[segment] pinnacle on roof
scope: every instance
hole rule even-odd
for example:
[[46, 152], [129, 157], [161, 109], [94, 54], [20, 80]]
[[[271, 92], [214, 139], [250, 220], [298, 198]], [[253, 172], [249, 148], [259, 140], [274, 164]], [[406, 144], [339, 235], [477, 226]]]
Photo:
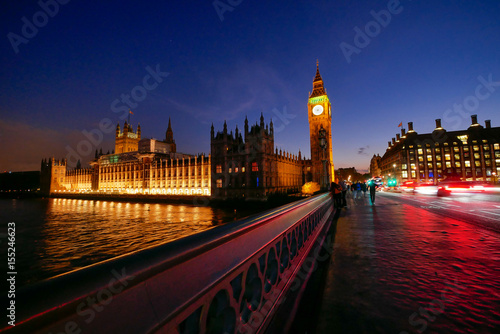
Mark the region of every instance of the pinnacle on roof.
[[315, 77], [313, 81], [313, 82], [322, 81], [322, 78], [319, 71], [319, 60], [317, 60], [317, 68]]
[[316, 75], [313, 81], [313, 90], [309, 97], [311, 97], [310, 98], [319, 96], [326, 95], [326, 92], [323, 85], [323, 81], [319, 71], [319, 61], [317, 61], [317, 66]]

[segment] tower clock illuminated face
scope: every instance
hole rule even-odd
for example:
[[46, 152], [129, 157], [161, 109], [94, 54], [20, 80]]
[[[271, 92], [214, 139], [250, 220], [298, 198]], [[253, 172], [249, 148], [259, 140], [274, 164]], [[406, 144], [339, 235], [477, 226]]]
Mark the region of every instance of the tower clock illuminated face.
[[324, 110], [322, 105], [317, 105], [313, 107], [312, 111], [314, 115], [320, 115], [322, 114]]

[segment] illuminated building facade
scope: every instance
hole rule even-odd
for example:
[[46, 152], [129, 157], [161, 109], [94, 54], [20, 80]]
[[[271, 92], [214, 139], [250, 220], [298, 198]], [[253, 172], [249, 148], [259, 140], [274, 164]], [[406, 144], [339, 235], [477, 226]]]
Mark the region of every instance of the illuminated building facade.
[[413, 129], [413, 122], [408, 122], [408, 133], [403, 129], [388, 144], [388, 148], [380, 162], [381, 173], [384, 178], [396, 177], [398, 183], [411, 180], [416, 181], [436, 183], [441, 180], [452, 178], [473, 181], [492, 181], [497, 178], [500, 173], [500, 127], [491, 127], [491, 122], [487, 120], [484, 127], [477, 122], [477, 115], [471, 115], [471, 125], [467, 130], [455, 131], [446, 131], [441, 125], [441, 119], [436, 119], [436, 128], [432, 133], [418, 134]]
[[139, 123], [136, 133], [134, 132], [132, 126], [125, 121], [124, 127], [122, 132], [119, 125], [117, 123], [115, 138], [115, 153], [118, 154], [136, 151], [138, 150], [138, 144], [141, 138], [141, 128]]
[[250, 128], [246, 119], [243, 135], [237, 128], [235, 134], [227, 132], [226, 122], [222, 132], [214, 133], [213, 124], [211, 131], [211, 155], [193, 156], [177, 152], [170, 119], [164, 140], [142, 139], [140, 124], [135, 132], [130, 124], [125, 122], [123, 130], [117, 124], [115, 138], [115, 149], [113, 154], [98, 155], [90, 163], [91, 167], [86, 169], [79, 168], [68, 171], [66, 161], [52, 159], [42, 161], [41, 191], [48, 194], [56, 192], [94, 192], [126, 194], [204, 195], [219, 199], [235, 198], [254, 199], [265, 199], [271, 194], [300, 192], [303, 185], [311, 180], [326, 188], [332, 180], [334, 173], [332, 150], [331, 117], [331, 103], [324, 87], [317, 63], [316, 75], [313, 81], [313, 90], [308, 99], [308, 113], [310, 136], [311, 160], [304, 160], [300, 152], [296, 156], [274, 148], [274, 130], [272, 120], [269, 125], [265, 125], [263, 115], [257, 123]]
[[376, 156], [375, 153], [370, 162], [370, 173], [372, 177], [377, 177], [381, 175], [381, 169], [380, 167], [382, 158], [377, 154]]
[[[309, 94], [308, 105], [308, 115], [310, 135], [310, 141], [312, 168], [312, 180], [325, 187], [332, 181], [332, 175], [334, 175], [334, 169], [332, 147], [332, 140], [331, 127], [332, 113], [330, 100], [324, 87], [323, 81], [319, 71], [319, 63], [317, 63], [317, 69], [315, 77], [313, 81], [313, 91]], [[322, 141], [321, 138], [320, 132], [324, 132], [324, 137]]]
[[236, 126], [234, 134], [228, 131], [226, 122], [224, 122], [223, 131], [215, 133], [213, 125], [211, 129], [212, 185], [212, 197], [216, 199], [238, 198], [263, 200], [270, 194], [300, 192], [302, 185], [306, 182], [307, 174], [311, 169], [310, 160], [303, 160], [300, 151], [297, 156], [274, 149], [274, 129], [272, 121], [265, 126], [263, 114], [260, 116], [260, 124], [253, 125], [249, 128], [248, 119], [245, 119], [244, 133], [242, 134]]
[[140, 139], [141, 131], [139, 125], [135, 134], [132, 129], [132, 125], [125, 123], [123, 133], [117, 125], [115, 141], [115, 154], [100, 155], [90, 162], [91, 168], [68, 170], [66, 159], [58, 160], [53, 158], [42, 161], [41, 170], [41, 192], [48, 194], [62, 192], [89, 192], [123, 194], [141, 194], [186, 195], [199, 195], [210, 196], [211, 177], [210, 172], [210, 156], [201, 155], [195, 156], [176, 152], [176, 146], [170, 121], [168, 127], [165, 140], [161, 141], [153, 139]]

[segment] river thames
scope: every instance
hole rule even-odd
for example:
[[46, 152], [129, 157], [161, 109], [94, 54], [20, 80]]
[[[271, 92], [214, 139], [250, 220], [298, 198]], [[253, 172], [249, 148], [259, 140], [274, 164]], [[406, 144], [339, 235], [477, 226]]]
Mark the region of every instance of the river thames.
[[51, 198], [50, 199], [0, 200], [0, 216], [2, 223], [0, 238], [2, 251], [0, 258], [1, 263], [7, 263], [7, 222], [14, 222], [16, 226], [16, 262], [18, 286], [23, 286], [124, 254], [165, 243], [221, 225], [242, 217], [232, 211], [217, 209], [207, 206], [196, 206], [172, 204], [136, 203], [73, 199]]

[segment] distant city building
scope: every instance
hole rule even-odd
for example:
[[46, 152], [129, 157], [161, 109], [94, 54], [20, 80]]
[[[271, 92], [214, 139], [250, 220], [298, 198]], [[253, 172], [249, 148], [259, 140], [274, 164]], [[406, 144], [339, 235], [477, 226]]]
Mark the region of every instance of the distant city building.
[[39, 190], [40, 186], [40, 171], [26, 171], [22, 172], [4, 172], [0, 173], [0, 192], [35, 192]]
[[380, 167], [381, 163], [381, 159], [382, 159], [379, 154], [375, 155], [375, 153], [370, 162], [370, 169], [369, 171], [372, 177], [376, 177], [381, 175], [381, 169]]
[[477, 115], [471, 115], [472, 124], [467, 130], [455, 131], [446, 131], [441, 125], [441, 119], [436, 119], [436, 128], [432, 133], [418, 134], [414, 131], [412, 122], [408, 122], [408, 133], [403, 128], [400, 133], [388, 143], [388, 147], [380, 162], [381, 174], [384, 178], [396, 177], [399, 183], [410, 180], [435, 183], [448, 178], [459, 178], [463, 180], [490, 181], [500, 174], [500, 127], [491, 128], [491, 122], [487, 120], [484, 127], [477, 122]]
[[160, 141], [153, 139], [141, 139], [141, 130], [139, 125], [135, 134], [131, 125], [125, 123], [123, 132], [120, 131], [119, 125], [117, 125], [114, 154], [97, 155], [95, 159], [90, 162], [90, 168], [68, 170], [66, 159], [57, 160], [53, 158], [42, 161], [41, 167], [40, 186], [42, 192], [47, 194], [61, 192], [95, 192], [125, 194], [154, 194], [177, 195], [210, 195], [210, 156], [199, 155], [195, 156], [176, 152], [176, 146], [170, 121], [167, 128], [165, 141]]
[[349, 168], [340, 168], [336, 170], [335, 174], [338, 180], [338, 181], [343, 180], [350, 182], [355, 182], [364, 180], [362, 174], [357, 171], [355, 167], [351, 167]]

